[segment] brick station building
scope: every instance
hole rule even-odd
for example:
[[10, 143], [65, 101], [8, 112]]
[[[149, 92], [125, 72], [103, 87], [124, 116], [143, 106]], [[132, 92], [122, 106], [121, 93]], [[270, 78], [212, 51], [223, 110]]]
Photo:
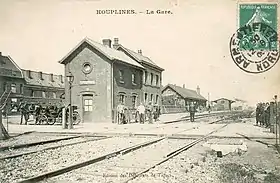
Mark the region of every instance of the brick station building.
[[[81, 115], [82, 121], [87, 122], [106, 122], [114, 120], [114, 116], [117, 105], [122, 102], [131, 110], [135, 109], [141, 102], [145, 102], [152, 101], [159, 104], [161, 100], [161, 92], [160, 88], [161, 84], [161, 75], [162, 69], [154, 64], [149, 58], [144, 56], [140, 53], [133, 52], [132, 50], [127, 49], [118, 43], [118, 39], [114, 39], [114, 46], [110, 39], [103, 39], [103, 45], [88, 38], [85, 38], [59, 62], [65, 65], [65, 76], [69, 75], [70, 72], [74, 77], [71, 92], [71, 103], [78, 107], [78, 111]], [[68, 81], [65, 81], [65, 95], [66, 103], [70, 102], [69, 88], [70, 89]], [[149, 93], [150, 98], [147, 97]]]
[[[62, 101], [61, 96], [64, 92], [64, 78], [62, 75], [58, 75], [50, 74], [28, 70], [21, 69], [16, 63], [10, 56], [4, 56], [0, 51], [0, 96], [4, 95], [0, 102], [0, 106], [3, 104], [7, 94], [4, 94], [4, 92], [8, 93], [11, 91], [10, 95], [7, 101], [7, 106], [10, 107], [12, 103], [19, 104], [21, 99], [22, 99], [28, 103], [33, 103], [38, 102], [47, 104], [49, 103], [56, 104]], [[9, 114], [17, 113], [16, 110], [9, 111], [8, 108]]]

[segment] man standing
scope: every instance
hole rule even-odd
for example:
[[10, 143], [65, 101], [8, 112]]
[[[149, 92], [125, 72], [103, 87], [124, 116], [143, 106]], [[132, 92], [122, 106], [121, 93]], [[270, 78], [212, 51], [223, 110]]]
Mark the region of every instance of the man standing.
[[19, 109], [21, 113], [21, 119], [20, 126], [23, 122], [23, 117], [25, 121], [25, 125], [27, 125], [28, 117], [28, 111], [27, 107], [28, 107], [25, 101], [21, 101], [20, 106], [19, 104]]
[[260, 106], [261, 108], [260, 103], [258, 103], [256, 109], [256, 126], [257, 124], [257, 127], [260, 122], [260, 112], [261, 114]]
[[150, 124], [152, 123], [152, 110], [153, 110], [152, 106], [152, 102], [150, 101], [148, 105], [146, 110], [147, 110], [148, 119]]
[[195, 106], [193, 102], [191, 102], [189, 109], [190, 114], [190, 118], [191, 122], [194, 122], [195, 110], [196, 112], [195, 107]]
[[117, 119], [118, 123], [118, 124], [122, 124], [124, 121], [124, 107], [123, 102], [120, 102], [118, 106], [117, 107], [117, 115], [118, 121]]
[[35, 124], [38, 124], [39, 122], [39, 117], [41, 113], [42, 105], [38, 102], [35, 109]]
[[138, 115], [139, 113], [139, 118], [140, 124], [143, 124], [144, 123], [145, 113], [145, 107], [142, 102], [141, 102], [137, 109]]
[[268, 103], [266, 103], [265, 114], [265, 123], [267, 129], [270, 125], [270, 104]]

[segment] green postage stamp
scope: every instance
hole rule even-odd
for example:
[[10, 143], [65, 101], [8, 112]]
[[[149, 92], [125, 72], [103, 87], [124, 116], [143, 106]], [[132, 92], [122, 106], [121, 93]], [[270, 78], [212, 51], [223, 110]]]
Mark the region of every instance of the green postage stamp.
[[276, 64], [279, 59], [279, 42], [277, 33], [278, 31], [278, 22], [277, 9], [278, 5], [275, 3], [260, 3], [242, 3], [238, 4], [238, 29], [231, 39], [230, 44], [230, 49], [231, 55], [234, 61], [238, 67], [247, 72], [252, 73], [259, 73], [264, 72], [272, 68]]

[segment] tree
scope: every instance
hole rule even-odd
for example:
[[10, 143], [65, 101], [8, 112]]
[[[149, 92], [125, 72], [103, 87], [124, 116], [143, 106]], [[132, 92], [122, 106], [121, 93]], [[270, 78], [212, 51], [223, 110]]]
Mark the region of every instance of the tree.
[[9, 134], [8, 133], [3, 124], [2, 119], [2, 111], [5, 106], [1, 106], [0, 109], [0, 138], [1, 140], [5, 139], [3, 140], [10, 138]]

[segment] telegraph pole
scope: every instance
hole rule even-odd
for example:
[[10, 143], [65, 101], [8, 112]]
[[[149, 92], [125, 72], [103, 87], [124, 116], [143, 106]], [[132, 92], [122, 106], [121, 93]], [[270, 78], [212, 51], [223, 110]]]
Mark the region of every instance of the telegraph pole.
[[[278, 125], [279, 127], [280, 128], [280, 126], [278, 123], [278, 106], [277, 95], [274, 96], [276, 110], [274, 111], [276, 111], [275, 118], [276, 118], [275, 122], [275, 126], [276, 140], [276, 146], [278, 146], [278, 133], [279, 133], [280, 129], [279, 129], [279, 132], [278, 130]], [[280, 139], [280, 134], [279, 137]]]

